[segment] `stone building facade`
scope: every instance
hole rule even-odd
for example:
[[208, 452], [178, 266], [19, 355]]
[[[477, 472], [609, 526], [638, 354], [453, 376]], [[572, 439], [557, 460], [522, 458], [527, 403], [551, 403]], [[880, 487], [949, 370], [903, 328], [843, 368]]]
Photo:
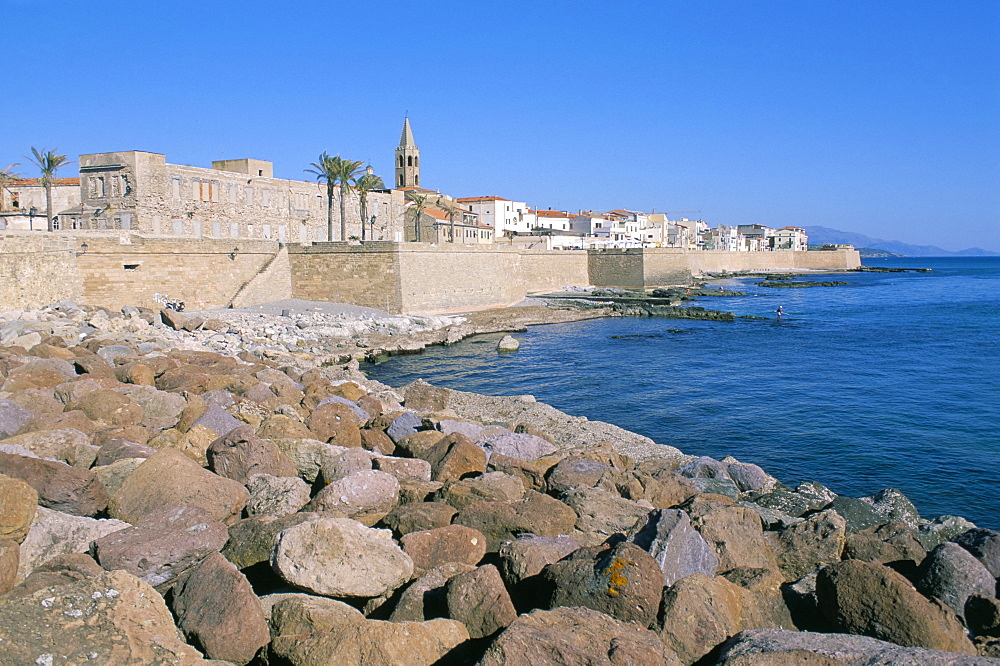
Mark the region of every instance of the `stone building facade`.
[[[79, 159], [81, 210], [78, 229], [130, 230], [156, 236], [276, 240], [282, 243], [326, 242], [327, 188], [321, 183], [273, 178], [273, 163], [252, 159], [216, 161], [211, 169], [166, 163], [166, 155], [139, 151], [82, 154]], [[365, 236], [376, 240], [403, 241], [403, 192], [383, 190], [368, 194], [370, 232]], [[358, 196], [350, 192], [347, 203], [347, 237], [360, 238], [362, 234]], [[335, 222], [339, 222], [339, 199], [333, 201]]]
[[[46, 212], [46, 193], [38, 177], [12, 181], [0, 189], [0, 230], [43, 230], [47, 229]], [[58, 216], [61, 212], [80, 206], [80, 184], [78, 178], [54, 178], [51, 186], [53, 214]], [[57, 218], [56, 229], [60, 227]]]

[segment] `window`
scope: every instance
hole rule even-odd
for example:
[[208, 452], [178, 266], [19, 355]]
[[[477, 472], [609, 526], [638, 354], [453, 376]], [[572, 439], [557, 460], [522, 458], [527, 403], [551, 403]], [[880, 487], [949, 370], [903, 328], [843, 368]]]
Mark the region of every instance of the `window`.
[[171, 177], [171, 185], [172, 195], [174, 200], [180, 200], [181, 196], [180, 194], [181, 186], [181, 177]]
[[413, 157], [411, 156], [407, 156], [407, 165], [408, 167], [412, 167], [413, 165]]
[[254, 206], [254, 189], [251, 187], [246, 187], [246, 205], [250, 207]]
[[128, 271], [138, 271], [140, 267], [140, 263], [135, 263], [133, 264], [123, 264], [123, 270]]
[[413, 166], [418, 167], [419, 165], [419, 156], [414, 156], [413, 160], [414, 160]]
[[[403, 182], [404, 180], [402, 175], [401, 173], [398, 177], [398, 181], [397, 185], [398, 187], [402, 187], [403, 186]], [[402, 158], [399, 159], [402, 161]]]
[[404, 165], [404, 159], [402, 155], [399, 155], [398, 160], [398, 165], [399, 167], [403, 167]]
[[415, 175], [414, 178], [414, 184], [415, 186], [419, 186], [420, 184], [420, 180], [419, 175]]

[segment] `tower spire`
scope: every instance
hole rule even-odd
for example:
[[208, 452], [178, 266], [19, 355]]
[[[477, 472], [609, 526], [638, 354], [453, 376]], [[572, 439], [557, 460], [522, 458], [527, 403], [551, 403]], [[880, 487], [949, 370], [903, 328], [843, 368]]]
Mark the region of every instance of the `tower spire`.
[[420, 152], [415, 143], [408, 116], [405, 116], [399, 145], [395, 150], [395, 187], [420, 187]]

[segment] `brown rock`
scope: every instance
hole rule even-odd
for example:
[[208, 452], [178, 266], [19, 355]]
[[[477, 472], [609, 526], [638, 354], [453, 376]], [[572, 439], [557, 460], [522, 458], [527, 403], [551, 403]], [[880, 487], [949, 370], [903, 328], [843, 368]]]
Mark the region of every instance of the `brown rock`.
[[417, 458], [423, 458], [425, 453], [437, 443], [445, 437], [444, 433], [434, 430], [426, 430], [417, 432], [402, 438], [396, 442], [396, 454]]
[[201, 648], [209, 658], [228, 661], [246, 665], [270, 639], [270, 632], [259, 600], [254, 594], [248, 581], [234, 566], [218, 553], [213, 553], [198, 565], [173, 588], [173, 609], [177, 617], [178, 626], [190, 640]]
[[407, 621], [420, 622], [448, 615], [446, 592], [446, 587], [449, 580], [457, 575], [476, 570], [474, 566], [453, 562], [431, 569], [405, 587], [390, 615], [389, 620], [393, 622], [402, 622]]
[[464, 476], [472, 474], [480, 474], [485, 470], [487, 459], [486, 453], [466, 436], [459, 433], [453, 433], [442, 438], [421, 456], [432, 465], [432, 480], [446, 482], [460, 479]]
[[79, 409], [58, 413], [41, 413], [36, 415], [27, 426], [22, 429], [22, 433], [35, 431], [50, 430], [75, 429], [89, 435], [93, 435], [104, 428], [104, 426], [90, 419]]
[[681, 662], [660, 642], [656, 634], [633, 623], [622, 622], [602, 613], [586, 608], [575, 607], [533, 611], [517, 618], [489, 647], [476, 666], [566, 665], [611, 666], [680, 666]]
[[113, 390], [97, 390], [86, 394], [78, 400], [68, 405], [68, 410], [79, 409], [90, 419], [116, 426], [138, 424], [144, 419], [144, 413], [142, 409], [136, 402]]
[[306, 420], [306, 424], [316, 439], [333, 444], [350, 448], [361, 448], [361, 436], [360, 431], [361, 421], [351, 408], [339, 402], [330, 402], [317, 407]]
[[577, 519], [577, 514], [571, 508], [549, 496], [529, 491], [523, 499], [503, 502], [476, 502], [463, 509], [455, 518], [453, 522], [477, 529], [488, 538], [487, 552], [497, 552], [502, 542], [513, 539], [523, 534], [533, 534], [539, 536], [557, 536], [570, 533]]
[[927, 553], [917, 539], [913, 530], [903, 522], [894, 521], [858, 532], [847, 535], [842, 555], [843, 559], [854, 559], [885, 564], [906, 562], [913, 571], [923, 560]]
[[136, 362], [120, 368], [116, 374], [120, 381], [130, 384], [148, 386], [155, 386], [155, 372], [149, 365], [140, 362]]
[[57, 556], [38, 566], [13, 590], [12, 594], [19, 597], [26, 596], [44, 588], [49, 588], [86, 579], [105, 573], [103, 569], [88, 555], [81, 553], [70, 553]]
[[785, 602], [782, 591], [783, 577], [779, 572], [769, 569], [734, 569], [723, 574], [727, 580], [739, 586], [744, 590], [743, 603], [744, 609], [742, 625], [744, 629], [774, 628], [785, 629], [796, 629], [789, 609]]
[[649, 554], [631, 543], [622, 543], [609, 549], [585, 548], [576, 551], [566, 559], [548, 566], [542, 572], [543, 579], [553, 587], [549, 606], [583, 606], [606, 613], [622, 621], [635, 622], [644, 627], [650, 626], [656, 618], [663, 592], [663, 577], [658, 565]]
[[447, 583], [446, 598], [449, 616], [463, 623], [469, 632], [470, 638], [483, 638], [494, 634], [510, 625], [516, 619], [517, 614], [498, 571], [494, 565], [486, 565], [469, 572], [456, 575]]
[[244, 485], [256, 474], [268, 474], [274, 476], [297, 476], [295, 465], [271, 442], [257, 437], [252, 426], [247, 425], [237, 427], [212, 442], [207, 451], [207, 460], [212, 471], [221, 476], [235, 480]]
[[36, 430], [2, 440], [0, 444], [20, 446], [43, 458], [52, 458], [83, 469], [89, 468], [94, 461], [98, 448], [91, 444], [91, 437], [75, 429], [60, 429], [56, 430]]
[[116, 437], [99, 448], [95, 461], [95, 466], [104, 466], [120, 460], [134, 458], [147, 458], [155, 453], [157, 449], [148, 445], [128, 440], [120, 437]]
[[37, 664], [40, 655], [50, 655], [52, 664], [172, 664], [192, 666], [204, 663], [199, 652], [181, 640], [173, 619], [161, 596], [146, 583], [123, 571], [113, 571], [53, 588], [46, 588], [0, 605], [0, 649], [0, 664]]
[[257, 431], [258, 436], [265, 439], [309, 439], [313, 438], [313, 433], [302, 423], [288, 416], [282, 414], [278, 414], [270, 417], [263, 421]]
[[787, 527], [778, 532], [767, 532], [767, 538], [775, 553], [779, 567], [786, 582], [792, 582], [823, 565], [840, 561], [846, 535], [846, 520], [834, 511], [828, 510], [812, 515], [803, 521]]
[[147, 515], [134, 526], [109, 534], [94, 541], [92, 551], [102, 567], [108, 570], [121, 569], [141, 578], [162, 593], [171, 587], [177, 579], [212, 553], [217, 552], [226, 544], [228, 533], [226, 526], [212, 519], [203, 509], [193, 506], [171, 506], [154, 511]]
[[453, 517], [457, 514], [457, 510], [448, 504], [437, 502], [413, 502], [396, 506], [382, 519], [381, 524], [393, 530], [397, 536], [402, 536], [410, 533], [429, 530], [450, 525]]
[[332, 664], [376, 664], [418, 666], [430, 666], [437, 663], [455, 647], [469, 639], [468, 633], [460, 622], [446, 619], [436, 619], [425, 622], [405, 622], [397, 623], [374, 620], [346, 624], [334, 630], [304, 635], [277, 636], [272, 642], [271, 651], [273, 655], [295, 666], [328, 666]]
[[23, 541], [35, 515], [38, 502], [38, 494], [32, 486], [20, 479], [0, 474], [0, 533], [0, 538], [13, 540], [18, 543]]
[[693, 574], [678, 581], [664, 592], [661, 634], [662, 641], [686, 664], [693, 664], [719, 645], [742, 629], [743, 601], [744, 595], [741, 588], [720, 576], [710, 578], [700, 574]]
[[118, 493], [112, 498], [108, 508], [110, 515], [135, 524], [145, 516], [162, 507], [183, 504], [198, 506], [206, 510], [213, 519], [228, 524], [236, 520], [249, 498], [249, 492], [238, 482], [218, 476], [200, 467], [181, 452], [165, 448], [150, 457], [125, 479]]
[[449, 525], [428, 530], [408, 533], [401, 538], [400, 544], [404, 552], [412, 558], [415, 568], [422, 570], [427, 570], [453, 561], [476, 566], [486, 554], [486, 537], [477, 530], [461, 525]]
[[975, 656], [976, 651], [954, 613], [940, 602], [926, 599], [901, 575], [883, 565], [855, 560], [849, 560], [822, 568], [817, 579], [817, 597], [820, 610], [843, 632], [869, 636], [901, 645], [942, 650]]
[[420, 380], [405, 386], [402, 390], [406, 406], [411, 409], [421, 411], [440, 411], [447, 407], [450, 393], [448, 389], [434, 386]]
[[711, 496], [697, 496], [682, 506], [689, 514], [692, 524], [709, 544], [714, 548], [719, 559], [719, 571], [723, 572], [736, 568], [777, 568], [777, 564], [771, 547], [765, 539], [759, 514], [749, 507], [736, 505], [728, 498], [711, 494]]
[[40, 505], [69, 514], [84, 516], [93, 516], [106, 508], [108, 499], [105, 489], [95, 475], [90, 471], [72, 467], [61, 462], [0, 453], [0, 473], [27, 483], [37, 492]]
[[657, 477], [641, 471], [633, 473], [638, 482], [642, 485], [645, 497], [655, 508], [669, 508], [678, 506], [697, 494], [697, 486], [693, 480], [674, 472], [661, 472]]
[[489, 458], [487, 470], [501, 472], [520, 478], [526, 489], [540, 491], [545, 490], [545, 481], [543, 469], [534, 463], [507, 456], [494, 452]]
[[307, 521], [321, 518], [329, 515], [313, 512], [300, 512], [278, 518], [264, 515], [255, 515], [237, 522], [228, 528], [228, 539], [222, 551], [223, 556], [233, 563], [241, 570], [269, 560], [276, 536], [283, 530]]
[[308, 511], [331, 511], [358, 521], [370, 528], [387, 515], [398, 502], [399, 484], [396, 478], [384, 472], [369, 470], [362, 470], [337, 480], [323, 488], [307, 506]]
[[548, 565], [555, 563], [579, 549], [580, 545], [569, 536], [549, 537], [527, 536], [504, 543], [499, 549], [500, 570], [505, 581], [512, 586], [538, 574]]
[[7, 594], [14, 586], [17, 580], [19, 564], [19, 548], [18, 543], [9, 538], [0, 538], [0, 596]]
[[420, 459], [377, 456], [370, 459], [372, 468], [391, 474], [400, 480], [430, 481], [432, 472], [430, 464], [425, 460]]
[[[511, 489], [487, 482], [483, 477], [474, 477], [455, 481], [446, 482], [442, 488], [435, 493], [435, 500], [449, 504], [460, 511], [474, 502], [483, 501], [503, 501], [521, 499], [524, 494], [524, 486], [517, 480], [518, 485], [514, 493], [509, 491]], [[517, 477], [508, 477], [514, 479]]]
[[396, 446], [383, 430], [365, 428], [360, 431], [363, 448], [387, 456], [392, 456], [395, 451]]
[[270, 622], [273, 636], [303, 634], [334, 630], [345, 625], [366, 621], [364, 615], [354, 608], [343, 602], [327, 598], [301, 594], [294, 594], [277, 602], [271, 609]]

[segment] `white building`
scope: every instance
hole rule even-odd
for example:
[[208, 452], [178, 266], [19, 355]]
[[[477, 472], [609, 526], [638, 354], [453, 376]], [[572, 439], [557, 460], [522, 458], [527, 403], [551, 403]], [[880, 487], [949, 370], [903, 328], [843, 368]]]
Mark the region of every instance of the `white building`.
[[[0, 230], [8, 229], [17, 230], [47, 230], [45, 189], [38, 178], [14, 180], [0, 190]], [[54, 178], [51, 189], [52, 195], [52, 209], [55, 227], [59, 228], [59, 220], [56, 216], [69, 209], [79, 207], [81, 201], [80, 178]]]
[[492, 227], [497, 238], [514, 233], [527, 233], [531, 231], [533, 221], [528, 213], [528, 208], [525, 202], [518, 202], [495, 196], [471, 197], [459, 198], [455, 200], [459, 205], [478, 215], [481, 222]]
[[777, 230], [774, 241], [774, 250], [808, 251], [808, 238], [805, 229], [792, 226], [787, 226]]

